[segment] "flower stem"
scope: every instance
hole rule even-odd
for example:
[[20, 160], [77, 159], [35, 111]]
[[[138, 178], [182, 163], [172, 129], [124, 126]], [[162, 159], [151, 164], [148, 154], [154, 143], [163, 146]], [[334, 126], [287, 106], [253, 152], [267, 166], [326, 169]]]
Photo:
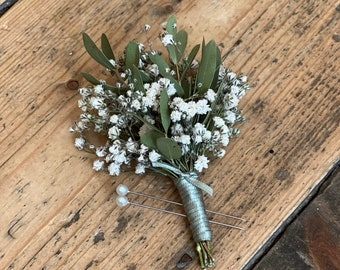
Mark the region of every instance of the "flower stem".
[[[205, 210], [202, 193], [200, 189], [189, 182], [186, 178], [182, 176], [174, 181], [177, 188], [178, 189], [190, 224], [194, 239], [197, 244], [196, 248], [199, 256], [200, 264], [203, 269], [215, 266], [214, 260], [212, 254], [212, 245], [211, 247], [212, 234], [210, 228], [208, 219]], [[190, 175], [193, 177], [198, 177], [194, 173]]]
[[197, 245], [196, 250], [197, 250], [200, 262], [201, 268], [204, 269], [208, 267], [215, 267], [215, 263], [214, 259], [212, 255], [212, 251], [211, 242], [209, 241], [201, 241], [203, 242], [198, 242]]

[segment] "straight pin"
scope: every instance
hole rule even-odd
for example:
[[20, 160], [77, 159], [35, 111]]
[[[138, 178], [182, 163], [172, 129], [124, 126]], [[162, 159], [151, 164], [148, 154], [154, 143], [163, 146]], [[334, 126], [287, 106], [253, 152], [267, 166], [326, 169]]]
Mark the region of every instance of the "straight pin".
[[[134, 202], [129, 201], [126, 195], [129, 193], [133, 194], [138, 195], [152, 199], [161, 201], [173, 204], [182, 206], [183, 204], [176, 202], [157, 197], [152, 196], [145, 194], [142, 193], [129, 191], [128, 187], [122, 184], [117, 187], [116, 191], [119, 196], [116, 198], [116, 202], [117, 206], [122, 207], [124, 207], [130, 204], [131, 205], [144, 208], [169, 214], [178, 215], [176, 216], [186, 217], [186, 215], [181, 213], [176, 212], [158, 208]], [[210, 223], [226, 227], [237, 229], [242, 231], [246, 230], [245, 228], [220, 222], [209, 220]], [[233, 218], [236, 219], [243, 221], [247, 221], [245, 219], [213, 211], [208, 210], [206, 211], [217, 215]]]
[[[119, 184], [116, 189], [117, 194], [120, 196], [126, 196], [128, 193], [141, 196], [155, 200], [161, 201], [176, 205], [181, 206], [183, 206], [183, 204], [181, 203], [165, 199], [159, 197], [153, 196], [147, 194], [131, 191], [129, 190], [127, 186], [123, 184]], [[216, 215], [217, 215], [238, 220], [245, 222], [247, 221], [247, 220], [243, 218], [214, 211], [210, 210], [206, 210], [206, 212]]]

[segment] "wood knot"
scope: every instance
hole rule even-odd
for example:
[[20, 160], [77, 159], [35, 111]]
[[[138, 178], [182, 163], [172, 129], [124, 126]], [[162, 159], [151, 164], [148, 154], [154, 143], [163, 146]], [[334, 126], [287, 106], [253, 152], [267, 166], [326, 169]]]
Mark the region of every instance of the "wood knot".
[[70, 80], [66, 82], [66, 87], [70, 90], [77, 90], [79, 88], [79, 84], [78, 80], [72, 79], [70, 79]]

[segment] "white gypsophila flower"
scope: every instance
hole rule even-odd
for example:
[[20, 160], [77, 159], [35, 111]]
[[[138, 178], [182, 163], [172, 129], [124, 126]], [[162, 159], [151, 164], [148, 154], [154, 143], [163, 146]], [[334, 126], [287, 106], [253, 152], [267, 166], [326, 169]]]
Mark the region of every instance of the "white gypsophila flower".
[[106, 109], [99, 109], [98, 112], [98, 116], [102, 117], [103, 118], [107, 118], [109, 114], [109, 112], [108, 108], [104, 108]]
[[155, 76], [155, 77], [159, 75], [159, 69], [157, 65], [155, 64], [151, 64], [153, 65], [148, 65], [147, 68], [148, 72], [154, 76]]
[[93, 168], [95, 171], [99, 171], [103, 170], [104, 166], [104, 161], [99, 160], [95, 160], [93, 163]]
[[198, 135], [194, 135], [194, 140], [195, 144], [198, 144], [202, 142], [203, 141], [203, 137], [202, 136], [197, 134]]
[[206, 130], [202, 137], [203, 141], [210, 141], [210, 140], [212, 136], [212, 135], [211, 131], [207, 130]]
[[164, 88], [167, 88], [169, 86], [170, 82], [171, 81], [167, 78], [160, 78], [158, 81], [159, 85]]
[[231, 93], [232, 93], [237, 96], [238, 96], [241, 90], [242, 89], [238, 86], [234, 85], [232, 85], [230, 89], [231, 89]]
[[82, 137], [78, 137], [80, 138], [76, 138], [75, 141], [75, 147], [79, 150], [83, 150], [85, 145], [85, 139]]
[[134, 99], [131, 104], [131, 107], [138, 111], [138, 109], [139, 111], [141, 107], [141, 103], [136, 99]]
[[171, 96], [176, 94], [176, 89], [173, 83], [171, 83], [167, 88], [167, 92], [168, 96]]
[[232, 80], [236, 79], [237, 75], [236, 77], [236, 73], [232, 72], [228, 72], [227, 75], [229, 79], [230, 80]]
[[110, 163], [108, 167], [109, 173], [110, 175], [117, 176], [119, 175], [121, 171], [120, 168], [120, 164], [118, 164], [114, 162], [112, 163]]
[[212, 141], [216, 144], [220, 141], [221, 133], [219, 131], [215, 130], [216, 131], [213, 131], [212, 137]]
[[214, 126], [218, 128], [222, 127], [224, 124], [225, 126], [225, 124], [224, 120], [220, 117], [219, 116], [215, 116], [213, 119], [214, 123]]
[[190, 150], [190, 149], [189, 145], [187, 145], [183, 144], [181, 147], [181, 151], [182, 155], [183, 155], [187, 154]]
[[233, 111], [227, 110], [225, 113], [224, 117], [225, 121], [231, 124], [234, 124], [236, 120], [236, 115]]
[[120, 133], [121, 130], [116, 126], [112, 126], [108, 131], [108, 137], [111, 139], [117, 139], [119, 137]]
[[149, 95], [145, 95], [147, 96], [142, 97], [142, 106], [145, 108], [151, 108], [154, 104], [153, 98]]
[[80, 88], [79, 91], [80, 95], [84, 97], [90, 96], [92, 94], [92, 90], [88, 88]]
[[218, 79], [221, 80], [225, 77], [226, 74], [225, 69], [223, 65], [221, 65], [220, 64], [219, 69]]
[[185, 145], [190, 145], [191, 141], [190, 136], [188, 135], [182, 134], [180, 137], [179, 142]]
[[191, 68], [194, 69], [198, 68], [199, 64], [199, 62], [195, 59], [194, 59], [191, 64]]
[[220, 140], [222, 145], [225, 146], [227, 146], [229, 143], [229, 135], [227, 134], [221, 134]]
[[248, 79], [247, 76], [244, 75], [239, 78], [242, 83], [246, 83]]
[[161, 157], [160, 153], [159, 155], [155, 150], [151, 150], [153, 151], [149, 152], [149, 160], [152, 162], [157, 162]]
[[178, 123], [175, 123], [175, 124], [171, 126], [171, 134], [175, 136], [183, 134], [184, 130], [182, 125]]
[[116, 163], [120, 164], [125, 163], [125, 164], [127, 163], [126, 152], [127, 151], [123, 150], [121, 151], [116, 155], [115, 155], [114, 159]]
[[202, 115], [206, 114], [207, 112], [211, 111], [211, 109], [209, 105], [208, 106], [208, 102], [207, 99], [203, 99], [199, 100], [196, 104], [196, 110], [197, 114]]
[[141, 52], [143, 51], [145, 47], [144, 44], [140, 43], [138, 43], [138, 48], [140, 53]]
[[229, 135], [230, 133], [230, 131], [227, 125], [224, 125], [220, 127], [220, 130], [221, 134]]
[[149, 24], [145, 24], [144, 27], [145, 31], [148, 31], [146, 32], [150, 31], [151, 27]]
[[98, 95], [103, 95], [104, 94], [104, 90], [102, 85], [98, 85], [94, 86], [94, 92]]
[[134, 141], [133, 140], [130, 136], [128, 139], [128, 140], [125, 145], [126, 148], [129, 153], [136, 153], [138, 152], [137, 147], [138, 147], [138, 143]]
[[204, 134], [206, 130], [206, 127], [201, 123], [197, 123], [194, 125], [193, 132], [195, 134]]
[[170, 115], [170, 117], [172, 122], [178, 122], [180, 121], [182, 117], [182, 113], [179, 111], [175, 111], [177, 110], [173, 111], [172, 111]]
[[173, 37], [174, 36], [170, 34], [166, 34], [162, 39], [162, 42], [165, 47], [167, 46], [175, 43]]
[[143, 164], [139, 163], [138, 163], [135, 168], [135, 173], [138, 174], [144, 174], [145, 172], [145, 166]]
[[104, 108], [105, 106], [104, 100], [102, 98], [96, 97], [91, 97], [90, 100], [91, 107], [98, 110]]
[[208, 101], [213, 102], [215, 101], [216, 95], [215, 91], [211, 89], [208, 89], [205, 95], [205, 97]]
[[224, 149], [219, 149], [217, 152], [216, 156], [219, 158], [221, 158], [225, 156], [226, 152]]
[[116, 67], [116, 61], [112, 59], [109, 59], [109, 62], [113, 65], [111, 66]]
[[121, 144], [120, 140], [116, 139], [118, 140], [113, 141], [110, 147], [109, 148], [109, 152], [115, 155], [119, 154], [119, 153], [121, 149]]
[[98, 157], [102, 157], [106, 156], [107, 152], [106, 149], [107, 151], [106, 147], [102, 146], [98, 147], [96, 149], [96, 154]]
[[197, 107], [195, 102], [194, 101], [190, 101], [187, 103], [187, 107], [186, 111], [184, 111], [187, 115], [189, 119], [190, 119], [195, 116], [195, 115], [197, 112]]
[[207, 157], [203, 155], [200, 155], [195, 162], [194, 165], [195, 170], [199, 171], [197, 172], [202, 172], [203, 169], [206, 168], [204, 169], [208, 168], [208, 165], [209, 161]]
[[145, 154], [149, 149], [148, 147], [143, 144], [140, 145], [139, 153], [141, 154]]
[[118, 115], [112, 115], [110, 118], [110, 122], [113, 124], [117, 124], [118, 123], [119, 117]]
[[185, 101], [180, 97], [174, 97], [170, 105], [171, 108], [183, 108], [183, 107], [185, 103]]

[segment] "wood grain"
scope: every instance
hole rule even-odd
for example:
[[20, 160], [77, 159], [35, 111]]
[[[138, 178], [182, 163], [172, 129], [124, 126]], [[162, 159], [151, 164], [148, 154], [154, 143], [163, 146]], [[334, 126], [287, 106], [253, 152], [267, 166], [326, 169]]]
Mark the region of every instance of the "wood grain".
[[279, 270], [290, 269], [322, 269], [335, 270], [339, 269], [340, 261], [340, 223], [339, 221], [340, 211], [339, 207], [340, 203], [339, 191], [340, 193], [340, 167], [338, 166], [323, 183], [317, 196], [289, 226], [285, 232], [270, 250], [256, 266], [253, 270], [266, 270], [275, 269]]
[[112, 42], [117, 54], [121, 53], [128, 41], [135, 38], [144, 43], [148, 38], [142, 31], [145, 22], [153, 26], [150, 35], [156, 47], [159, 27], [171, 14], [176, 14], [179, 25], [189, 32], [189, 46], [214, 38], [228, 56], [225, 63], [236, 71], [248, 74], [253, 87], [241, 103], [248, 121], [240, 126], [241, 136], [230, 143], [226, 157], [213, 164], [202, 178], [215, 189], [215, 197], [205, 199], [208, 208], [246, 217], [248, 230], [243, 232], [213, 226], [217, 269], [241, 269], [284, 222], [340, 158], [339, 112], [339, 24], [340, 10], [337, 1], [240, 0], [218, 1], [87, 1], [29, 1], [21, 0], [0, 19], [0, 154], [0, 205], [3, 210], [0, 220], [0, 269], [198, 269], [198, 264], [188, 225], [184, 219], [131, 207], [122, 211], [115, 206], [113, 193], [117, 184], [125, 183], [135, 190], [177, 200], [179, 196], [169, 180], [152, 174], [139, 177], [129, 173], [114, 178], [107, 175], [94, 173], [91, 168], [93, 157], [75, 149], [68, 128], [78, 116], [76, 84], [86, 85], [79, 72], [86, 71], [98, 75], [102, 72], [84, 51], [80, 33], [84, 31], [97, 40], [104, 31]]

